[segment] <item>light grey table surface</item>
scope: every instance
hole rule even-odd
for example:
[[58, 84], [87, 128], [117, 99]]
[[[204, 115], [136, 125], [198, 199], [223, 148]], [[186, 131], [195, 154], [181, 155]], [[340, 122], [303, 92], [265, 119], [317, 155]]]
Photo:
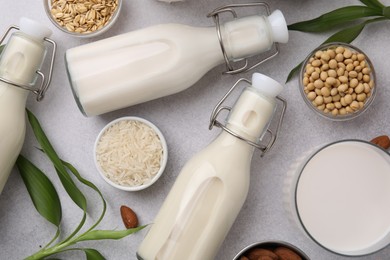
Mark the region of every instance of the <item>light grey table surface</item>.
[[[252, 72], [234, 76], [221, 76], [225, 67], [221, 65], [208, 73], [197, 83], [186, 91], [170, 96], [96, 117], [86, 118], [78, 110], [70, 89], [64, 66], [64, 53], [68, 48], [160, 23], [181, 23], [196, 26], [213, 26], [213, 19], [206, 18], [206, 14], [217, 7], [236, 2], [231, 0], [191, 0], [171, 5], [153, 0], [125, 0], [119, 20], [107, 33], [93, 39], [78, 39], [64, 34], [54, 27], [47, 18], [41, 1], [29, 0], [1, 1], [0, 31], [4, 31], [12, 24], [17, 24], [20, 17], [25, 16], [35, 19], [52, 28], [53, 32], [52, 38], [58, 43], [58, 51], [52, 83], [45, 99], [38, 104], [31, 94], [26, 106], [35, 113], [59, 155], [76, 166], [83, 176], [95, 183], [101, 190], [108, 203], [107, 213], [99, 228], [104, 229], [123, 229], [119, 211], [120, 205], [127, 205], [136, 211], [142, 224], [151, 223], [185, 162], [209, 143], [219, 133], [219, 129], [208, 130], [209, 116], [214, 106], [236, 80], [242, 77], [250, 78]], [[286, 84], [282, 95], [289, 103], [282, 130], [274, 147], [264, 158], [260, 158], [260, 152], [255, 152], [252, 163], [251, 182], [248, 197], [236, 221], [223, 244], [216, 259], [224, 260], [231, 259], [244, 247], [256, 241], [271, 240], [282, 240], [298, 246], [312, 259], [349, 259], [331, 253], [318, 245], [302, 233], [289, 219], [289, 215], [284, 206], [283, 192], [285, 188], [284, 182], [290, 166], [300, 155], [316, 146], [338, 140], [352, 138], [367, 140], [382, 134], [390, 134], [390, 80], [389, 76], [390, 60], [390, 23], [384, 23], [368, 25], [354, 44], [366, 52], [374, 64], [377, 77], [378, 96], [370, 109], [360, 117], [346, 122], [333, 122], [316, 116], [305, 105], [298, 90], [297, 78]], [[92, 151], [96, 136], [105, 124], [121, 116], [141, 116], [155, 123], [165, 135], [169, 149], [169, 158], [165, 173], [158, 182], [144, 191], [134, 192], [119, 191], [106, 184], [97, 173], [94, 165]], [[21, 259], [39, 250], [54, 234], [55, 228], [41, 217], [35, 210], [19, 174], [14, 169], [0, 198], [0, 259], [8, 260]], [[284, 84], [289, 71], [326, 38], [327, 34], [317, 35], [291, 32], [289, 43], [280, 45], [280, 55], [255, 69]], [[63, 229], [67, 235], [80, 220], [82, 213], [72, 202], [62, 188], [48, 160], [35, 148], [37, 144], [29, 127], [22, 153], [45, 171], [54, 182], [62, 200], [63, 216]], [[340, 6], [348, 4], [359, 4], [359, 1], [268, 0], [271, 10], [279, 9], [284, 13], [288, 23], [309, 19]], [[82, 246], [97, 248], [108, 259], [135, 259], [135, 253], [145, 234], [145, 230], [118, 241], [85, 242]], [[101, 208], [99, 198], [90, 190], [82, 188], [88, 198], [90, 214], [87, 224], [91, 224], [97, 217]], [[355, 259], [390, 259], [390, 246], [375, 254]], [[61, 259], [83, 259], [82, 252], [64, 254]]]

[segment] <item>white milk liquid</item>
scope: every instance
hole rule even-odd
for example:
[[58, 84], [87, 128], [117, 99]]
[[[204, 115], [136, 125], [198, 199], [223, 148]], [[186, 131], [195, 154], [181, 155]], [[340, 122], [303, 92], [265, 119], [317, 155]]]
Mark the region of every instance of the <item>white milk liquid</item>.
[[[150, 260], [214, 260], [220, 246], [237, 216], [246, 198], [249, 186], [250, 166], [253, 148], [244, 142], [223, 131], [218, 138], [189, 161], [182, 170], [146, 236], [137, 253], [139, 259]], [[274, 106], [273, 102], [260, 97], [252, 91], [244, 91], [229, 119], [232, 127], [236, 130], [241, 128], [242, 133], [249, 135], [255, 133], [256, 137], [251, 136], [253, 140], [261, 134], [262, 130], [267, 124], [273, 112]]]
[[[101, 114], [179, 92], [189, 87], [199, 80], [207, 71], [224, 62], [223, 56], [215, 28], [198, 28], [176, 24], [165, 24], [147, 28], [113, 37], [70, 49], [66, 53], [66, 61], [70, 82], [77, 102], [83, 113], [89, 116]], [[266, 32], [269, 29], [264, 17], [253, 17], [245, 19], [238, 19], [227, 24], [226, 28], [222, 28], [223, 37], [229, 56], [236, 58], [253, 55], [268, 50], [272, 45], [272, 40]]]
[[236, 60], [249, 57], [257, 53], [264, 52], [270, 49], [274, 41], [267, 19], [263, 16], [251, 16], [249, 17], [241, 18], [241, 19], [228, 22], [221, 28], [222, 37], [226, 51], [228, 56], [234, 60]]
[[355, 255], [371, 253], [390, 243], [390, 157], [374, 146], [359, 141], [346, 141], [329, 146], [322, 150], [309, 161], [301, 174], [296, 191], [296, 200], [299, 216], [303, 225], [312, 238], [325, 247], [335, 252], [348, 255]]
[[[0, 80], [0, 192], [2, 191], [10, 173], [23, 145], [25, 134], [25, 104], [29, 91], [5, 83]], [[42, 63], [45, 51], [43, 44], [26, 37], [16, 32], [10, 39], [6, 47], [3, 51], [0, 62], [0, 76], [16, 83], [27, 85], [33, 82], [36, 77], [36, 71]]]

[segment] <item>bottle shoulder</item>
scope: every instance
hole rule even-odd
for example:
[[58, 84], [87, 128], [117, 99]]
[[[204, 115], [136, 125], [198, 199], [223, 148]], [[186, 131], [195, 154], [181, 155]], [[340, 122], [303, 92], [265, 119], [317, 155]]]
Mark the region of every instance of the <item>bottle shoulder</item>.
[[245, 142], [225, 132], [220, 132], [222, 133], [208, 145], [203, 149], [194, 155], [190, 162], [195, 165], [209, 165], [215, 169], [218, 168], [223, 168], [228, 170], [231, 168], [230, 165], [234, 165], [238, 167], [244, 167], [244, 165], [250, 164], [251, 156], [252, 158], [253, 148]]

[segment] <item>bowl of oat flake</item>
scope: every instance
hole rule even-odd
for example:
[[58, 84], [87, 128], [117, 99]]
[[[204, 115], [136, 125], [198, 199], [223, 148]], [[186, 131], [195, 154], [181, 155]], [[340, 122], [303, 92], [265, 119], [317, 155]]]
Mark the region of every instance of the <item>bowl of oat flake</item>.
[[300, 92], [305, 102], [311, 110], [323, 117], [336, 121], [342, 121], [354, 118], [366, 111], [373, 101], [377, 91], [377, 87], [373, 65], [367, 55], [362, 51], [356, 47], [350, 44], [334, 42], [323, 45], [313, 51], [308, 56], [303, 63], [300, 74]]
[[118, 18], [122, 4], [122, 0], [44, 0], [44, 5], [46, 13], [53, 24], [61, 31], [73, 36], [85, 38], [93, 37], [101, 34], [107, 31], [115, 22]]
[[104, 127], [99, 134], [96, 140], [94, 148], [94, 159], [97, 169], [101, 176], [107, 183], [116, 188], [127, 191], [136, 191], [144, 189], [150, 186], [157, 181], [164, 171], [167, 162], [168, 154], [167, 144], [163, 135], [159, 129], [149, 121], [138, 117], [122, 117], [111, 122]]

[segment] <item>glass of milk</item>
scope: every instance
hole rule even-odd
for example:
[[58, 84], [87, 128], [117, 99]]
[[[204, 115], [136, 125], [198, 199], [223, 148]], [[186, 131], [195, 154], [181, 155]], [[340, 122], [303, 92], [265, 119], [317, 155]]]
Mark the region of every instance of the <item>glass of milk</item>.
[[387, 246], [390, 242], [390, 154], [381, 148], [368, 142], [359, 140], [343, 140], [326, 145], [307, 154], [301, 158], [292, 166], [288, 176], [288, 193], [286, 197], [291, 215], [300, 228], [312, 239], [321, 246], [337, 254], [348, 256], [359, 256], [373, 253]]

